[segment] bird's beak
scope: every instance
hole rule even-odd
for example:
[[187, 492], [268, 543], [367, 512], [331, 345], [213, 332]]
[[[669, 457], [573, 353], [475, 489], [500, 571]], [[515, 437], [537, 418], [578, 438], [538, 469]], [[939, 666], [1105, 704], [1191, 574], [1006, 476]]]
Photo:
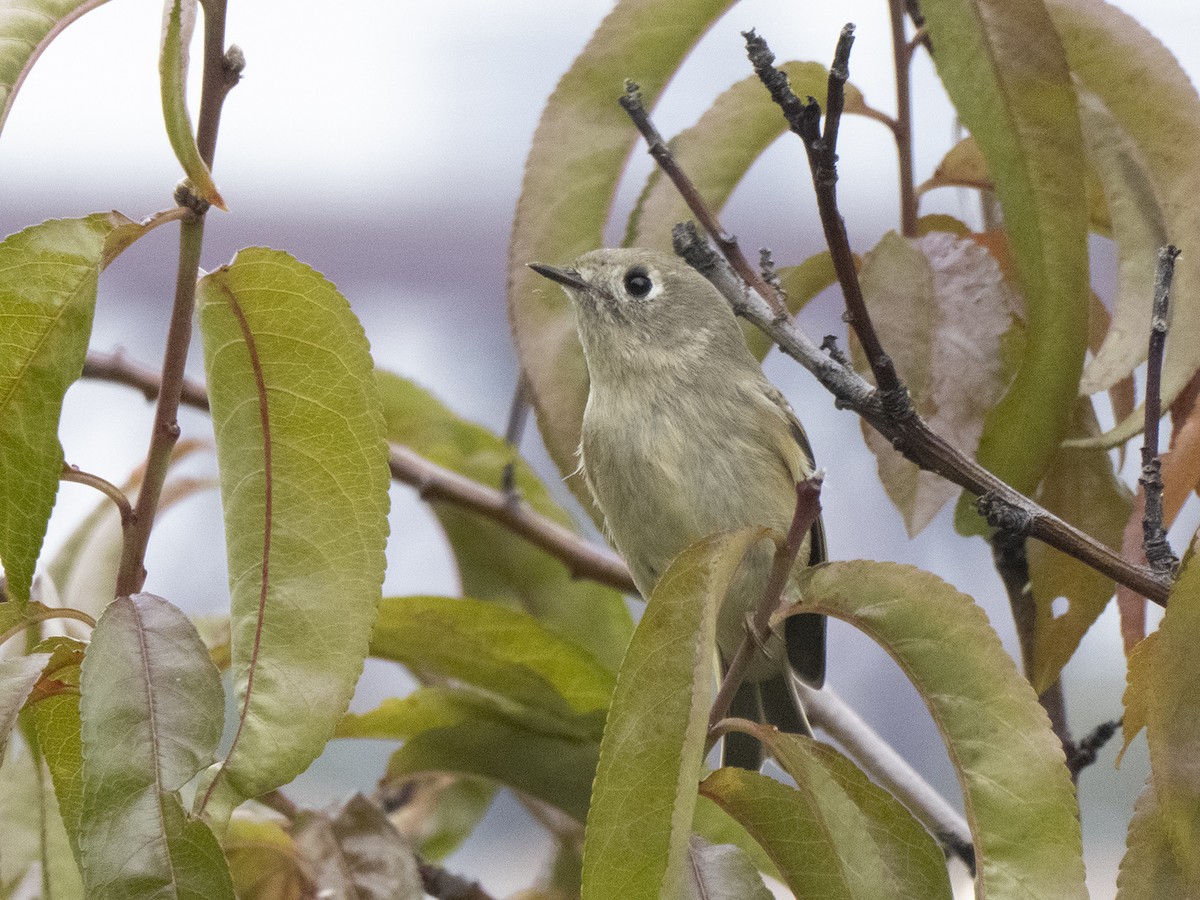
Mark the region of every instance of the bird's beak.
[[574, 270], [557, 268], [539, 263], [528, 263], [529, 268], [541, 275], [566, 287], [584, 291], [588, 290], [589, 286], [579, 276]]

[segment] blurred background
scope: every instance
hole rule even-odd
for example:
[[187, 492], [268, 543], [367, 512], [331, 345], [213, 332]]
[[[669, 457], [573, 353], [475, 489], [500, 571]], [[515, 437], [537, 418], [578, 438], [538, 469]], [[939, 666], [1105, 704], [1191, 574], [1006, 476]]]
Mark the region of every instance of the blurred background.
[[[214, 173], [231, 212], [210, 214], [202, 266], [215, 269], [245, 245], [286, 249], [337, 283], [364, 323], [377, 364], [419, 381], [461, 414], [502, 432], [517, 374], [503, 299], [508, 235], [529, 144], [546, 97], [613, 3], [608, 0], [414, 3], [366, 0], [338, 7], [317, 0], [230, 0], [228, 38], [246, 51], [246, 76], [225, 105]], [[35, 67], [0, 138], [0, 227], [5, 235], [42, 220], [116, 208], [135, 219], [167, 206], [180, 173], [163, 132], [157, 88], [160, 0], [127, 0], [102, 6], [65, 30]], [[772, 356], [766, 367], [801, 415], [827, 477], [823, 504], [832, 558], [898, 559], [931, 570], [977, 599], [1012, 653], [1017, 651], [1008, 605], [985, 543], [955, 536], [948, 509], [917, 539], [908, 541], [900, 518], [882, 492], [855, 417], [835, 410], [830, 398], [800, 367]], [[693, 123], [721, 90], [750, 73], [738, 32], [754, 26], [781, 58], [828, 62], [843, 22], [858, 24], [850, 77], [877, 109], [895, 109], [887, 12], [882, 0], [828, 4], [743, 0], [706, 36], [665, 93], [654, 119], [667, 136]], [[930, 718], [895, 666], [869, 641], [834, 623], [829, 682], [956, 804], [958, 786]], [[158, 367], [172, 293], [177, 234], [168, 227], [157, 230], [120, 258], [102, 277], [92, 345]], [[747, 249], [770, 245], [779, 264], [796, 263], [823, 248], [801, 145], [785, 137], [767, 153], [732, 199], [724, 221]], [[148, 589], [195, 613], [221, 613], [228, 604], [219, 498], [210, 490], [164, 516], [150, 544]], [[80, 382], [67, 395], [62, 436], [68, 462], [120, 482], [144, 457], [153, 407], [129, 389]], [[895, 151], [889, 134], [876, 123], [848, 116], [840, 138], [842, 207], [856, 251], [866, 251], [897, 222]], [[1148, 770], [1141, 738], [1115, 771], [1116, 739], [1079, 781], [1092, 896], [1111, 897], [1130, 811]], [[549, 858], [538, 828], [511, 797], [501, 797], [478, 832], [446, 863], [501, 896], [527, 885]], [[436, 522], [408, 488], [394, 487], [386, 594], [456, 593], [456, 577]], [[1064, 676], [1075, 736], [1119, 715], [1125, 670], [1112, 611], [1095, 624]], [[301, 803], [326, 804], [373, 786], [393, 745], [339, 741], [286, 792]], [[926, 54], [918, 54], [914, 70], [917, 181], [927, 178], [955, 137], [952, 111]], [[1119, 3], [1167, 44], [1194, 78], [1200, 69], [1200, 8], [1180, 0], [1123, 0]], [[64, 484], [47, 541], [51, 552], [96, 502], [86, 488]], [[409, 684], [399, 667], [369, 663], [353, 708], [367, 710]], [[801, 318], [810, 335], [842, 334], [840, 298], [827, 291]], [[617, 242], [625, 218], [652, 164], [638, 146], [608, 236]], [[944, 189], [927, 195], [921, 209], [976, 221], [974, 196]], [[590, 528], [530, 430], [522, 448], [583, 526]], [[1111, 299], [1114, 259], [1106, 240], [1093, 239], [1093, 272], [1102, 296]], [[1180, 552], [1200, 520], [1194, 497], [1171, 535]], [[210, 436], [207, 418], [184, 411], [184, 434]], [[203, 375], [198, 345], [188, 368]], [[211, 458], [190, 465], [212, 471]]]

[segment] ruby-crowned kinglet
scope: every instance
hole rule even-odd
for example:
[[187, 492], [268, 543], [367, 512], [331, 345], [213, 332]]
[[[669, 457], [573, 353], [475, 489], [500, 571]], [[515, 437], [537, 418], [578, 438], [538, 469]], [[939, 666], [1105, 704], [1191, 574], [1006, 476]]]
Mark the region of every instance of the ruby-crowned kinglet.
[[[813, 473], [812, 455], [803, 430], [786, 401], [765, 376], [749, 350], [729, 304], [707, 280], [677, 257], [642, 249], [602, 249], [585, 254], [563, 269], [531, 263], [536, 272], [560, 284], [572, 301], [591, 381], [580, 442], [581, 469], [614, 543], [627, 562], [639, 591], [647, 599], [663, 571], [686, 546], [708, 535], [749, 525], [763, 525], [786, 534], [796, 507], [795, 483]], [[755, 658], [730, 714], [768, 722], [785, 731], [804, 733], [809, 730], [792, 679], [796, 677], [817, 688], [823, 683], [825, 662], [825, 621], [821, 615], [791, 616]], [[717, 641], [723, 661], [731, 659], [744, 637], [746, 618], [761, 601], [773, 557], [773, 544], [763, 540], [746, 556], [719, 615]], [[762, 750], [748, 736], [733, 734], [724, 746], [725, 763], [758, 769]], [[825, 558], [824, 536], [819, 519], [796, 559], [811, 565]]]

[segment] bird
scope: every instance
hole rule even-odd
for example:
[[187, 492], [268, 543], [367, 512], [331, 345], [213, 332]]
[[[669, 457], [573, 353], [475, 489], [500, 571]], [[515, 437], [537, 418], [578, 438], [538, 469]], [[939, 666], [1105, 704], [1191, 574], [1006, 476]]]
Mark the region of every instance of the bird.
[[[589, 251], [563, 267], [530, 262], [532, 270], [561, 286], [571, 301], [589, 376], [589, 391], [582, 420], [579, 453], [581, 470], [611, 541], [627, 563], [638, 591], [647, 599], [671, 561], [690, 544], [716, 533], [754, 524], [787, 533], [796, 508], [796, 484], [814, 473], [813, 453], [799, 420], [748, 348], [731, 306], [710, 282], [677, 256], [642, 248], [608, 248]], [[815, 613], [787, 617], [756, 654], [730, 707], [730, 715], [768, 723], [784, 731], [811, 735], [795, 680], [819, 689], [825, 678], [825, 618]], [[727, 666], [744, 638], [747, 618], [760, 603], [773, 559], [774, 543], [760, 540], [746, 555], [718, 615], [717, 644], [722, 666]], [[760, 744], [748, 735], [733, 731], [724, 738], [722, 763], [756, 771], [764, 758]], [[818, 517], [799, 551], [796, 567], [818, 564], [826, 559], [825, 533]]]

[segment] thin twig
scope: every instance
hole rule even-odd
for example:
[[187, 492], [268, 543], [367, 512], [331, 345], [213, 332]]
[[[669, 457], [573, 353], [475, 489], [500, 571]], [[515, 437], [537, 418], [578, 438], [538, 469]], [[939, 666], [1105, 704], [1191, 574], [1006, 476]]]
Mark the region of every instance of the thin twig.
[[782, 541], [778, 541], [772, 565], [762, 597], [752, 617], [747, 623], [746, 634], [729, 664], [712, 707], [709, 720], [709, 744], [715, 743], [720, 735], [714, 728], [728, 713], [734, 695], [744, 679], [748, 667], [759, 648], [765, 645], [771, 634], [771, 618], [782, 602], [785, 587], [800, 548], [820, 513], [820, 492], [822, 476], [818, 474], [796, 484], [796, 507], [788, 532]]
[[905, 31], [906, 0], [889, 0], [894, 64], [896, 83], [896, 117], [893, 132], [897, 148], [901, 234], [907, 237], [915, 237], [917, 233], [917, 200], [915, 192], [912, 131], [911, 62], [915, 46], [906, 40]]
[[123, 532], [128, 532], [133, 520], [133, 511], [131, 503], [123, 491], [115, 485], [101, 477], [81, 470], [76, 466], [64, 463], [61, 480], [84, 485], [92, 487], [112, 500], [118, 511]]
[[907, 391], [901, 383], [891, 359], [884, 350], [866, 308], [844, 222], [837, 206], [836, 142], [844, 100], [844, 86], [848, 76], [848, 60], [854, 37], [853, 25], [847, 24], [840, 34], [829, 76], [827, 95], [828, 108], [823, 133], [819, 126], [822, 111], [816, 101], [801, 102], [792, 91], [786, 74], [773, 66], [775, 57], [764, 40], [752, 31], [744, 33], [748, 56], [755, 71], [784, 115], [791, 130], [801, 138], [809, 160], [819, 215], [846, 305], [846, 321], [854, 330], [866, 355], [884, 404], [894, 408], [898, 416], [913, 415]]
[[1079, 774], [1082, 770], [1096, 761], [1099, 751], [1115, 734], [1122, 726], [1122, 720], [1118, 719], [1102, 723], [1070, 749], [1067, 755], [1067, 765], [1073, 780], [1077, 780]]
[[675, 227], [674, 238], [676, 252], [710, 280], [737, 312], [769, 335], [782, 350], [806, 368], [834, 395], [836, 406], [856, 412], [915, 464], [948, 479], [978, 497], [979, 510], [993, 527], [1004, 528], [1035, 538], [1075, 558], [1160, 605], [1166, 605], [1171, 580], [1122, 559], [1111, 550], [1024, 496], [940, 438], [918, 414], [899, 416], [884, 408], [878, 392], [851, 368], [830, 358], [791, 320], [779, 320], [758, 294], [739, 282], [732, 268], [699, 236], [689, 222]]
[[[176, 190], [176, 202], [192, 209], [193, 214], [182, 220], [174, 302], [165, 346], [159, 392], [146, 460], [144, 481], [136, 502], [134, 523], [126, 536], [117, 577], [117, 595], [126, 595], [141, 590], [146, 578], [144, 560], [173, 448], [180, 434], [177, 415], [183, 392], [184, 372], [191, 337], [196, 285], [204, 233], [205, 209], [196, 205], [191, 189], [184, 181]], [[201, 105], [197, 129], [197, 145], [204, 161], [211, 169], [223, 101], [238, 80], [245, 61], [239, 49], [232, 47], [225, 52], [225, 24], [226, 0], [205, 0], [205, 31]]]
[[69, 607], [44, 607], [40, 609], [27, 609], [21, 621], [4, 632], [0, 632], [0, 645], [32, 625], [55, 619], [67, 619], [81, 622], [91, 628], [95, 628], [96, 620], [86, 612]]
[[1168, 308], [1175, 261], [1181, 251], [1169, 244], [1159, 250], [1154, 293], [1147, 365], [1144, 438], [1140, 482], [1144, 490], [1145, 512], [1143, 523], [1143, 544], [1147, 561], [1152, 571], [1169, 576], [1178, 568], [1178, 558], [1173, 554], [1163, 527], [1163, 485], [1159, 452], [1159, 421], [1161, 414], [1160, 384], [1165, 342], [1168, 329]]
[[694, 185], [678, 166], [665, 142], [645, 111], [638, 85], [631, 81], [626, 81], [626, 91], [619, 101], [647, 142], [648, 151], [665, 174], [672, 180], [707, 233], [711, 235], [746, 284], [751, 285], [767, 302], [778, 316], [788, 316], [786, 305], [741, 254], [736, 237], [726, 232], [703, 201]]

